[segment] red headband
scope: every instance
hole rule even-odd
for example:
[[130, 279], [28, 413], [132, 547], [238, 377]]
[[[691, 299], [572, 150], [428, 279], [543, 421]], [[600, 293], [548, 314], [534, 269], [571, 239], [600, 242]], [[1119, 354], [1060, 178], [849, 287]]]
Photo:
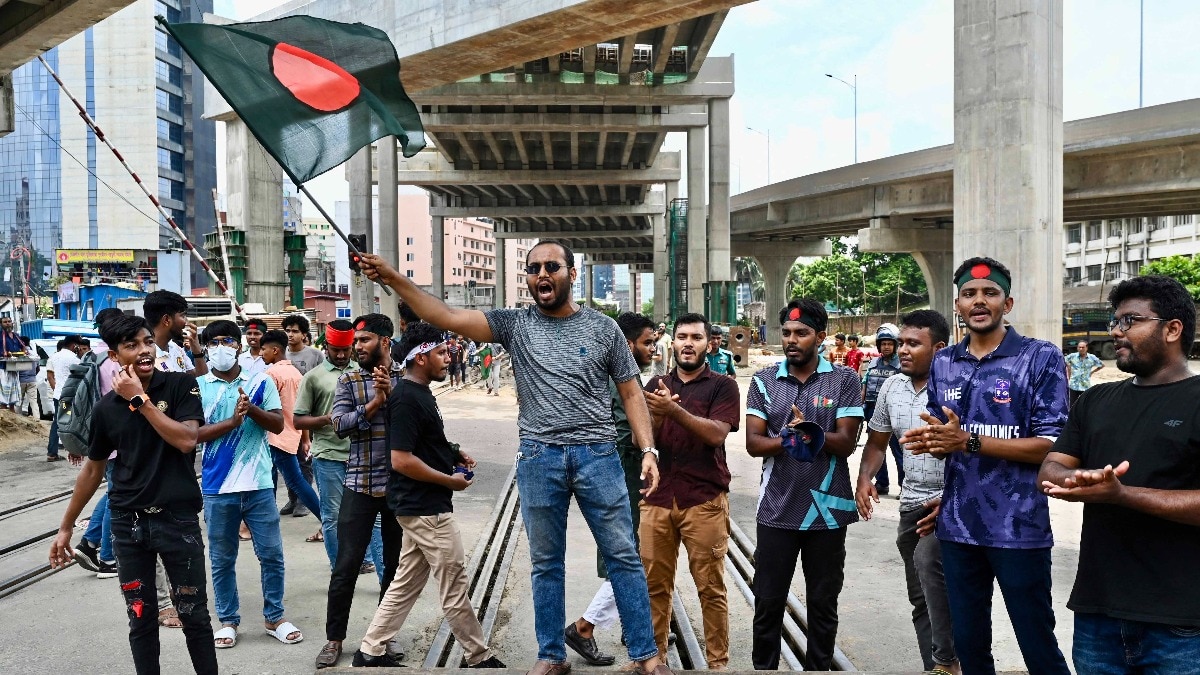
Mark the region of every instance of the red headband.
[[354, 330], [340, 330], [327, 326], [325, 335], [327, 344], [332, 347], [341, 348], [349, 347], [353, 344], [354, 334]]

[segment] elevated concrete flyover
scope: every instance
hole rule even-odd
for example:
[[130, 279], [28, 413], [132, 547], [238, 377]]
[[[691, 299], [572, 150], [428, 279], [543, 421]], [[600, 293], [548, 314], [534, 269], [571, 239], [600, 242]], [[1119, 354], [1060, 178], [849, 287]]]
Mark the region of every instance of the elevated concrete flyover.
[[[734, 241], [778, 242], [804, 238], [858, 235], [862, 250], [912, 253], [924, 271], [934, 307], [946, 312], [950, 309], [954, 215], [954, 147], [949, 145], [885, 158], [789, 180], [734, 196], [731, 201], [731, 228]], [[1064, 123], [1062, 212], [1064, 221], [1200, 213], [1200, 98]]]
[[[464, 5], [446, 0], [416, 0], [415, 7], [392, 2], [368, 6], [344, 0], [293, 2], [255, 20], [302, 14], [342, 21], [361, 21], [385, 30], [397, 46], [405, 86], [422, 113], [430, 143], [430, 151], [408, 160], [396, 156], [394, 140], [386, 139], [348, 162], [346, 171], [351, 183], [351, 232], [370, 233], [371, 183], [420, 185], [430, 192], [433, 206], [434, 291], [442, 284], [439, 228], [448, 214], [496, 218], [498, 260], [502, 258], [505, 237], [607, 233], [603, 248], [649, 245], [654, 214], [646, 212], [649, 185], [680, 180], [679, 158], [659, 156], [667, 132], [705, 130], [713, 99], [724, 100], [724, 146], [728, 145], [727, 99], [733, 94], [733, 60], [706, 58], [729, 8], [749, 0], [691, 0], [612, 2], [608, 0], [491, 0]], [[367, 244], [384, 255], [398, 254], [391, 227], [382, 227], [380, 241]], [[392, 223], [396, 209], [389, 190], [380, 190], [380, 221]], [[224, 104], [209, 107], [209, 116], [227, 120], [233, 116]], [[727, 158], [721, 164], [727, 184]], [[655, 206], [661, 220], [665, 205]], [[367, 304], [366, 294], [354, 302]]]
[[0, 137], [10, 133], [15, 129], [13, 86], [11, 75], [13, 70], [127, 6], [135, 0], [0, 0]]

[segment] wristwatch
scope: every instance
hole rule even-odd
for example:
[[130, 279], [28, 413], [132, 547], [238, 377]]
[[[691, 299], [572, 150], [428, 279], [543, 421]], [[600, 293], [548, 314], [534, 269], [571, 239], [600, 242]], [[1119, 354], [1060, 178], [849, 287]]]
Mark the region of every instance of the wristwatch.
[[206, 358], [206, 352], [202, 350], [201, 352], [197, 353], [193, 353], [189, 351], [189, 357], [193, 360], [200, 358]]
[[130, 411], [136, 411], [149, 400], [148, 397], [143, 394], [137, 394], [131, 398], [128, 406]]
[[975, 454], [979, 453], [982, 443], [979, 434], [971, 431], [966, 447], [968, 453]]
[[644, 455], [648, 453], [653, 454], [657, 461], [660, 457], [659, 452], [656, 448], [651, 446], [652, 447], [648, 447], [642, 448], [642, 454]]

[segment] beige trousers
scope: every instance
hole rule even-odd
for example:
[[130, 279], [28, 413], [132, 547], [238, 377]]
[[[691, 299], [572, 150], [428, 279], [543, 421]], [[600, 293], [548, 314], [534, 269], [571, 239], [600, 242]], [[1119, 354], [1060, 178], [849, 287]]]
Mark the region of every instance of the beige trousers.
[[395, 576], [378, 607], [360, 648], [365, 654], [376, 656], [384, 654], [388, 642], [398, 633], [422, 591], [431, 573], [438, 582], [443, 611], [455, 638], [462, 645], [469, 665], [474, 665], [492, 656], [491, 650], [485, 642], [482, 628], [470, 603], [469, 584], [465, 571], [465, 557], [460, 530], [451, 512], [430, 516], [401, 516], [396, 519], [404, 531], [403, 544]]
[[687, 552], [689, 567], [697, 589], [702, 610], [707, 661], [709, 670], [723, 670], [728, 664], [728, 639], [729, 625], [727, 595], [723, 574], [729, 535], [727, 494], [723, 493], [711, 501], [685, 509], [652, 506], [643, 501], [640, 508], [641, 519], [639, 529], [640, 551], [646, 573], [655, 638], [660, 654], [666, 654], [672, 601], [679, 547], [682, 542]]

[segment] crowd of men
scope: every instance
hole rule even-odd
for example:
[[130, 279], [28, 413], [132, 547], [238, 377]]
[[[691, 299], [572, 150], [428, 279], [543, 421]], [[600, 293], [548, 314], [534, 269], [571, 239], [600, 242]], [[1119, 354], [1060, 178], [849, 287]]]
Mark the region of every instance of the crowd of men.
[[[531, 675], [567, 675], [569, 647], [591, 665], [612, 665], [617, 657], [601, 652], [594, 631], [620, 626], [632, 671], [664, 675], [678, 551], [683, 544], [702, 609], [708, 668], [728, 667], [730, 630], [724, 569], [729, 533], [727, 438], [743, 430], [747, 452], [761, 460], [751, 657], [755, 669], [778, 669], [788, 595], [799, 562], [809, 616], [805, 670], [833, 667], [849, 524], [871, 516], [889, 485], [885, 456], [896, 457], [900, 515], [897, 534], [921, 661], [933, 673], [993, 673], [991, 596], [999, 585], [1026, 666], [1031, 673], [1069, 673], [1056, 637], [1051, 592], [1050, 498], [1085, 502], [1077, 581], [1068, 607], [1076, 613], [1073, 658], [1078, 672], [1194, 672], [1200, 645], [1200, 598], [1187, 573], [1200, 549], [1200, 442], [1188, 391], [1200, 386], [1185, 360], [1195, 333], [1195, 309], [1183, 285], [1166, 277], [1139, 277], [1119, 283], [1111, 292], [1118, 367], [1132, 379], [1093, 387], [1071, 400], [1077, 374], [1096, 370], [1085, 349], [1070, 366], [1056, 345], [1018, 334], [1004, 319], [1013, 307], [1011, 272], [995, 259], [970, 258], [955, 271], [955, 308], [967, 335], [953, 344], [947, 318], [932, 310], [914, 311], [876, 331], [879, 356], [867, 362], [853, 335], [822, 354], [828, 319], [823, 303], [800, 297], [779, 310], [784, 359], [748, 377], [744, 415], [732, 355], [720, 347], [721, 331], [700, 314], [677, 316], [670, 328], [633, 313], [612, 319], [569, 298], [577, 272], [570, 247], [546, 240], [530, 249], [525, 268], [533, 307], [465, 311], [424, 292], [377, 255], [362, 256], [365, 275], [394, 289], [408, 310], [398, 344], [392, 320], [375, 313], [327, 325], [324, 353], [305, 353], [306, 322], [283, 332], [218, 320], [200, 332], [188, 324], [184, 299], [160, 292], [147, 297], [146, 319], [119, 314], [97, 318], [110, 362], [107, 392], [96, 409], [91, 447], [49, 556], [56, 566], [71, 558], [114, 565], [128, 609], [131, 647], [138, 672], [158, 672], [158, 625], [177, 616], [196, 672], [217, 672], [216, 650], [235, 646], [241, 622], [234, 565], [243, 524], [261, 565], [264, 629], [285, 645], [301, 641], [303, 632], [285, 618], [283, 557], [273, 471], [319, 519], [330, 564], [324, 643], [315, 658], [318, 669], [340, 663], [356, 581], [366, 559], [376, 556], [380, 603], [353, 656], [354, 666], [400, 666], [393, 641], [432, 573], [444, 612], [471, 668], [502, 668], [470, 605], [452, 496], [472, 485], [475, 460], [449, 439], [430, 387], [461, 367], [471, 343], [510, 354], [519, 398], [516, 479], [530, 556], [537, 657]], [[572, 496], [596, 539], [601, 582], [584, 614], [569, 623], [565, 615], [566, 519]], [[107, 519], [100, 537], [71, 548], [72, 525], [108, 470]], [[219, 631], [210, 625], [205, 573], [211, 568]], [[868, 434], [854, 483], [848, 459], [858, 449], [863, 421]], [[316, 491], [299, 466], [310, 455]], [[204, 510], [208, 565], [197, 514]], [[200, 480], [194, 474], [193, 453], [202, 455]]]

